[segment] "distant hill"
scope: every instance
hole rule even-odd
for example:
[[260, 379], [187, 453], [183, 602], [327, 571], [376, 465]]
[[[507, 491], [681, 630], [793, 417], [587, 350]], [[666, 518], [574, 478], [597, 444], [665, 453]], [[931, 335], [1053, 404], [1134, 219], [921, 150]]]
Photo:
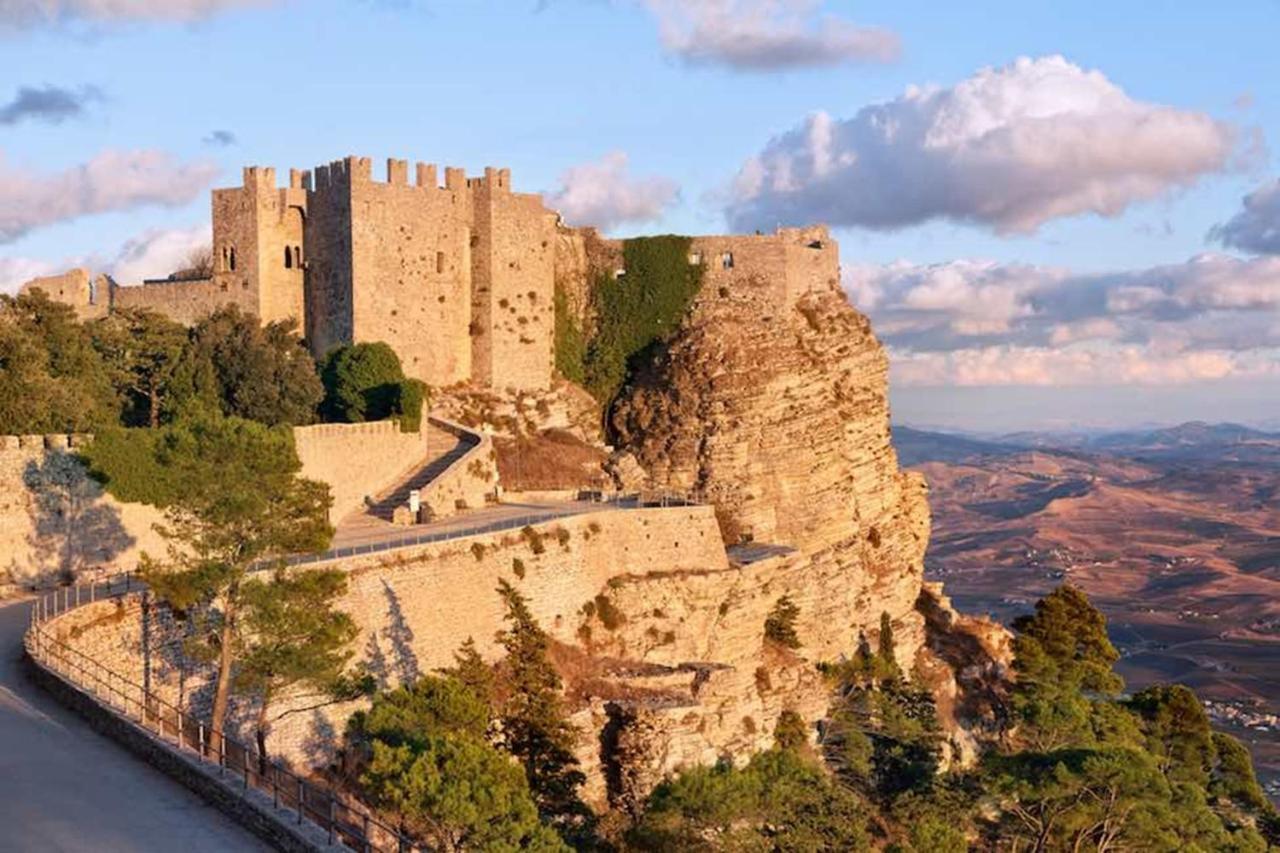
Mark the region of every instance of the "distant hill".
[[893, 428], [894, 442], [903, 464], [914, 465], [932, 461], [953, 463], [979, 456], [1005, 456], [1029, 449], [1098, 454], [1156, 460], [1262, 464], [1280, 466], [1280, 434], [1231, 423], [1213, 424], [1195, 421], [1171, 427], [1091, 433], [1087, 432], [1026, 431], [986, 437], [930, 431], [901, 426]]

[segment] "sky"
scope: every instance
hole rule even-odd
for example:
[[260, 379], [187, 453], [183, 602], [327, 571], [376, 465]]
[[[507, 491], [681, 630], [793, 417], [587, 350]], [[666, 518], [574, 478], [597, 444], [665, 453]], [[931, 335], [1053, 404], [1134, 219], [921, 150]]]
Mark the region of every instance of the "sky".
[[840, 244], [844, 287], [889, 351], [895, 422], [987, 432], [1228, 420], [1280, 429], [1280, 177], [1273, 150], [1280, 142], [1278, 0], [1237, 0], [1220, 4], [1124, 0], [1077, 3], [770, 0], [0, 0], [0, 292], [31, 277], [85, 264], [127, 283], [170, 272], [209, 235], [209, 188], [237, 184], [244, 164], [306, 168], [351, 154], [467, 167], [510, 166], [516, 190], [540, 193], [572, 223], [599, 225], [612, 234], [715, 233], [827, 221]]

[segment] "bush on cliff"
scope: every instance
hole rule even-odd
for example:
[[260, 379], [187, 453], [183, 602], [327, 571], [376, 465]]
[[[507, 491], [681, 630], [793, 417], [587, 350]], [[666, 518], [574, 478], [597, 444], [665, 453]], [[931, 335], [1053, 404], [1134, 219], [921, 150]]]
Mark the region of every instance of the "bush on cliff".
[[615, 278], [612, 270], [600, 277], [593, 294], [597, 328], [586, 349], [584, 374], [586, 386], [601, 403], [608, 405], [625, 383], [636, 363], [676, 331], [702, 284], [703, 266], [689, 263], [690, 237], [664, 235], [625, 240], [623, 248], [623, 275]]

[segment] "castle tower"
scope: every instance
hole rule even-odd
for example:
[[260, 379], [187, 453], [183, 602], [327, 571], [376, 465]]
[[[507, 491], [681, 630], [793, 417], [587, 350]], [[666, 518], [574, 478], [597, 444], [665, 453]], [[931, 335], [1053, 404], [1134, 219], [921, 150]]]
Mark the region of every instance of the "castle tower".
[[472, 242], [472, 378], [475, 383], [501, 389], [540, 390], [550, 386], [554, 356], [554, 263], [556, 214], [545, 207], [539, 195], [512, 193], [509, 169], [486, 168], [484, 177], [467, 181], [472, 200], [474, 231]]
[[264, 323], [292, 319], [303, 329], [305, 272], [304, 230], [307, 200], [301, 173], [292, 172], [289, 187], [278, 188], [273, 168], [245, 167], [241, 187], [213, 190], [214, 283], [219, 289], [228, 294], [228, 300], [249, 307]]

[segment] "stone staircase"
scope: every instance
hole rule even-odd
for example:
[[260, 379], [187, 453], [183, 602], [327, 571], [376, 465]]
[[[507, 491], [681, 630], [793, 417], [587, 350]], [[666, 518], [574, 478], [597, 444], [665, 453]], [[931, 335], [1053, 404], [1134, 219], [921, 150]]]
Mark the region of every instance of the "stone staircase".
[[428, 421], [424, 426], [428, 448], [438, 448], [442, 451], [433, 456], [424, 466], [415, 471], [387, 492], [383, 493], [365, 510], [365, 514], [386, 522], [391, 522], [396, 508], [407, 505], [410, 491], [420, 490], [443, 473], [476, 445], [477, 441], [467, 438], [461, 438]]

